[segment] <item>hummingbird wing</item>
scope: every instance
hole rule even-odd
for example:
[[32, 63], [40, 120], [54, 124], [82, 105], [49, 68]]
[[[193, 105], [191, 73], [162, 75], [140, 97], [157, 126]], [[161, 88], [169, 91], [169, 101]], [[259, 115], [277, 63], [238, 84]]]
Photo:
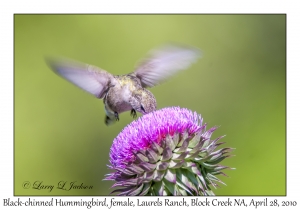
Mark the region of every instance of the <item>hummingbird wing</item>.
[[55, 73], [82, 89], [98, 98], [103, 98], [108, 88], [116, 84], [116, 80], [113, 75], [95, 66], [90, 65], [82, 63], [67, 59], [53, 58], [47, 58], [46, 60], [48, 64]]
[[148, 58], [144, 59], [138, 66], [135, 71], [136, 76], [140, 79], [143, 87], [152, 87], [161, 83], [179, 71], [187, 68], [199, 58], [201, 54], [199, 49], [193, 47], [189, 47], [174, 45], [167, 45], [169, 46], [164, 46], [160, 48], [150, 51]]

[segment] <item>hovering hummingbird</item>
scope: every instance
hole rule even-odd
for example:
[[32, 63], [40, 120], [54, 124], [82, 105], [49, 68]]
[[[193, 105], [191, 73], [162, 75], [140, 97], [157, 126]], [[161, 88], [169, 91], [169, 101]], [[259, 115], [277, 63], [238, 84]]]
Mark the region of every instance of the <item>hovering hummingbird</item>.
[[109, 125], [119, 120], [119, 114], [126, 111], [130, 111], [134, 119], [137, 116], [136, 111], [145, 114], [156, 110], [156, 100], [153, 94], [148, 90], [146, 88], [155, 86], [164, 81], [178, 71], [186, 69], [200, 57], [200, 52], [197, 48], [172, 45], [168, 45], [150, 51], [148, 57], [140, 62], [133, 72], [123, 75], [113, 75], [104, 70], [92, 65], [80, 63], [69, 59], [53, 58], [45, 59], [54, 72], [77, 86], [98, 98], [103, 99], [106, 114], [105, 121], [106, 125]]

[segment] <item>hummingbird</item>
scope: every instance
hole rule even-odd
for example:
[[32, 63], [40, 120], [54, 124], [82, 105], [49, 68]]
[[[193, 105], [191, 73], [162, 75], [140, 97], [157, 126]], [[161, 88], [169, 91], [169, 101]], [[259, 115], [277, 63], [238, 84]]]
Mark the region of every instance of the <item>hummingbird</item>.
[[147, 89], [160, 84], [180, 70], [186, 69], [199, 58], [201, 54], [198, 48], [188, 46], [170, 45], [164, 45], [149, 52], [147, 57], [141, 60], [135, 68], [133, 72], [122, 75], [114, 75], [98, 67], [91, 65], [64, 58], [46, 58], [46, 61], [52, 70], [58, 75], [99, 99], [103, 99], [106, 116], [105, 117], [105, 124], [110, 125], [119, 120], [119, 114], [123, 112], [130, 111], [131, 117], [136, 118], [137, 116], [136, 111], [142, 114], [146, 114], [156, 110], [157, 105], [155, 96]]

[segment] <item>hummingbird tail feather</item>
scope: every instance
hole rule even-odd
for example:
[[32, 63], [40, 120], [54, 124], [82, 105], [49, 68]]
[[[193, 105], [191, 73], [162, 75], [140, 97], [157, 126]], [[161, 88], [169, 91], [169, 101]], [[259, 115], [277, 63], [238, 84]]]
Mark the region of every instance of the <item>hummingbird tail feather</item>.
[[105, 118], [105, 123], [108, 127], [109, 126], [115, 123], [117, 120], [115, 117], [111, 118], [110, 117], [106, 115]]

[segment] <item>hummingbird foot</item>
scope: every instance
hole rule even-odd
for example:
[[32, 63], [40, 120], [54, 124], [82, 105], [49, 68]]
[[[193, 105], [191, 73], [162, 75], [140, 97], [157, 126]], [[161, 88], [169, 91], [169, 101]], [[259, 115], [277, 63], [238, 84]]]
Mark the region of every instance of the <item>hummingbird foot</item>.
[[119, 116], [117, 112], [114, 112], [115, 119], [118, 121], [119, 121]]
[[138, 117], [137, 116], [135, 109], [132, 109], [130, 115], [134, 118]]

